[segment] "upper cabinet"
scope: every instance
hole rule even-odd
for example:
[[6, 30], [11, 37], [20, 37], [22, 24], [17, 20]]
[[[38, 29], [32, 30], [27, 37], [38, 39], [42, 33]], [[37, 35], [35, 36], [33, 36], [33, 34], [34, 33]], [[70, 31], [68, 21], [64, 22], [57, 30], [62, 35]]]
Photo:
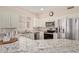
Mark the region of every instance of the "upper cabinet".
[[19, 16], [19, 24], [20, 28], [26, 29], [30, 29], [32, 26], [32, 21], [31, 17], [23, 16]]
[[10, 14], [0, 14], [0, 28], [11, 28], [9, 27], [14, 28], [18, 27], [17, 26], [17, 21], [18, 17], [16, 15]]
[[1, 14], [0, 15], [0, 28], [16, 28], [22, 30], [20, 29], [24, 30], [28, 30], [29, 28], [29, 30], [33, 28], [34, 20], [35, 19], [29, 16], [25, 15], [23, 15], [14, 13], [10, 14], [12, 13], [8, 14], [10, 13], [3, 13]]

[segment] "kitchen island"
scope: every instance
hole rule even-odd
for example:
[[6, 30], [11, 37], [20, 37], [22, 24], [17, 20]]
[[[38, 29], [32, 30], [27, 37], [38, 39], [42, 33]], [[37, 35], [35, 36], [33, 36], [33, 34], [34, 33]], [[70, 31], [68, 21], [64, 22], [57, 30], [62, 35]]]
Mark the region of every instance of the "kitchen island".
[[72, 52], [76, 53], [79, 53], [79, 41], [77, 40], [61, 39], [60, 39], [46, 40], [42, 39], [44, 40], [40, 39], [42, 40], [32, 40], [28, 38], [24, 37], [20, 36], [22, 37], [19, 37], [17, 42], [11, 44], [1, 45], [0, 48], [0, 52], [4, 53], [8, 52], [9, 53], [13, 53], [11, 52], [16, 53], [24, 53], [22, 52], [27, 53], [74, 53]]
[[79, 41], [75, 40], [64, 39], [60, 39], [46, 40], [30, 40], [29, 38], [29, 41], [27, 37], [26, 45], [22, 45], [27, 47], [24, 51], [24, 47], [23, 50], [18, 51], [20, 52], [24, 52], [37, 53], [73, 53], [71, 52], [79, 53]]

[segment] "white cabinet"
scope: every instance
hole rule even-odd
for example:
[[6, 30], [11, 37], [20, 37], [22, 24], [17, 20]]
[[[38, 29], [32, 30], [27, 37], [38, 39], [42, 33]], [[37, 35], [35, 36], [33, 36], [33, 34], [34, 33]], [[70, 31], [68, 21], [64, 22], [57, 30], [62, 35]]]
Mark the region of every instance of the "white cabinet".
[[11, 15], [10, 18], [10, 22], [9, 20], [10, 24], [10, 27], [14, 27], [17, 28], [19, 24], [18, 22], [19, 18], [19, 15]]
[[12, 28], [16, 27], [14, 28], [18, 27], [18, 19], [19, 19], [17, 15], [13, 14], [0, 14], [0, 28], [9, 28], [12, 27], [10, 28], [14, 27]]
[[24, 16], [19, 16], [19, 28], [22, 30], [31, 30], [33, 26], [33, 22], [31, 18], [32, 17]]

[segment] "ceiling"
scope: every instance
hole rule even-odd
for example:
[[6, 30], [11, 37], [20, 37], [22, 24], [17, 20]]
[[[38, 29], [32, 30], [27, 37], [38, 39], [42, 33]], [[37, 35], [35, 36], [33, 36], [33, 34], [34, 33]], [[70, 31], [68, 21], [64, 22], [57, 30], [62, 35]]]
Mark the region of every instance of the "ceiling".
[[[42, 13], [51, 12], [49, 11], [58, 12], [56, 13], [64, 11], [68, 11], [68, 9], [67, 8], [71, 6], [14, 6], [14, 8], [18, 8], [18, 10], [22, 10], [27, 11], [34, 13]], [[78, 11], [79, 6], [75, 6], [74, 10], [75, 9], [77, 9]], [[11, 8], [13, 8], [12, 5]], [[7, 8], [6, 6], [5, 8]], [[0, 6], [0, 8], [1, 8], [1, 7]], [[42, 9], [42, 10], [41, 11], [41, 9]]]
[[[48, 15], [49, 17], [49, 12], [52, 11], [54, 12], [54, 16], [60, 16], [68, 14], [70, 14], [74, 13], [72, 14], [77, 13], [78, 15], [79, 11], [79, 6], [76, 6], [72, 9], [68, 10], [67, 8], [71, 6], [16, 6], [12, 7], [14, 6], [8, 6], [12, 8], [10, 8], [11, 10], [13, 8], [14, 10], [14, 8], [18, 10], [19, 11], [21, 11], [25, 13], [25, 12], [29, 12], [35, 14], [37, 16], [38, 16], [42, 17], [43, 15], [47, 17]], [[6, 7], [0, 7], [1, 8], [6, 8], [10, 9], [8, 7], [4, 6]], [[41, 10], [42, 7], [43, 10]], [[2, 9], [2, 10], [3, 10], [4, 9]]]
[[[56, 17], [59, 16], [57, 17], [64, 15], [70, 14], [74, 14], [77, 13], [78, 15], [79, 11], [79, 6], [74, 6], [74, 8], [72, 8], [69, 10], [66, 8], [71, 7], [73, 6], [17, 6], [17, 8], [27, 11], [31, 12], [32, 13], [36, 13], [34, 14], [40, 17], [48, 17], [49, 16], [49, 12], [52, 11], [54, 12], [54, 16]], [[42, 8], [45, 10], [40, 10]]]
[[[39, 13], [43, 12], [48, 11], [61, 10], [66, 10], [68, 6], [20, 6], [19, 8], [26, 10], [28, 10], [35, 13]], [[41, 8], [45, 10], [40, 10]]]

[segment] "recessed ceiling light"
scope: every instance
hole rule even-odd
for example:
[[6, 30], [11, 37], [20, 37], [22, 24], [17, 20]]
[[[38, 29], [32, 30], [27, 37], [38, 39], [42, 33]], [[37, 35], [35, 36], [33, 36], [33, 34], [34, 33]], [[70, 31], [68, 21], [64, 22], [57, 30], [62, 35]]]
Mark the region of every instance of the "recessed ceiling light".
[[39, 9], [42, 11], [45, 9], [43, 8]]

